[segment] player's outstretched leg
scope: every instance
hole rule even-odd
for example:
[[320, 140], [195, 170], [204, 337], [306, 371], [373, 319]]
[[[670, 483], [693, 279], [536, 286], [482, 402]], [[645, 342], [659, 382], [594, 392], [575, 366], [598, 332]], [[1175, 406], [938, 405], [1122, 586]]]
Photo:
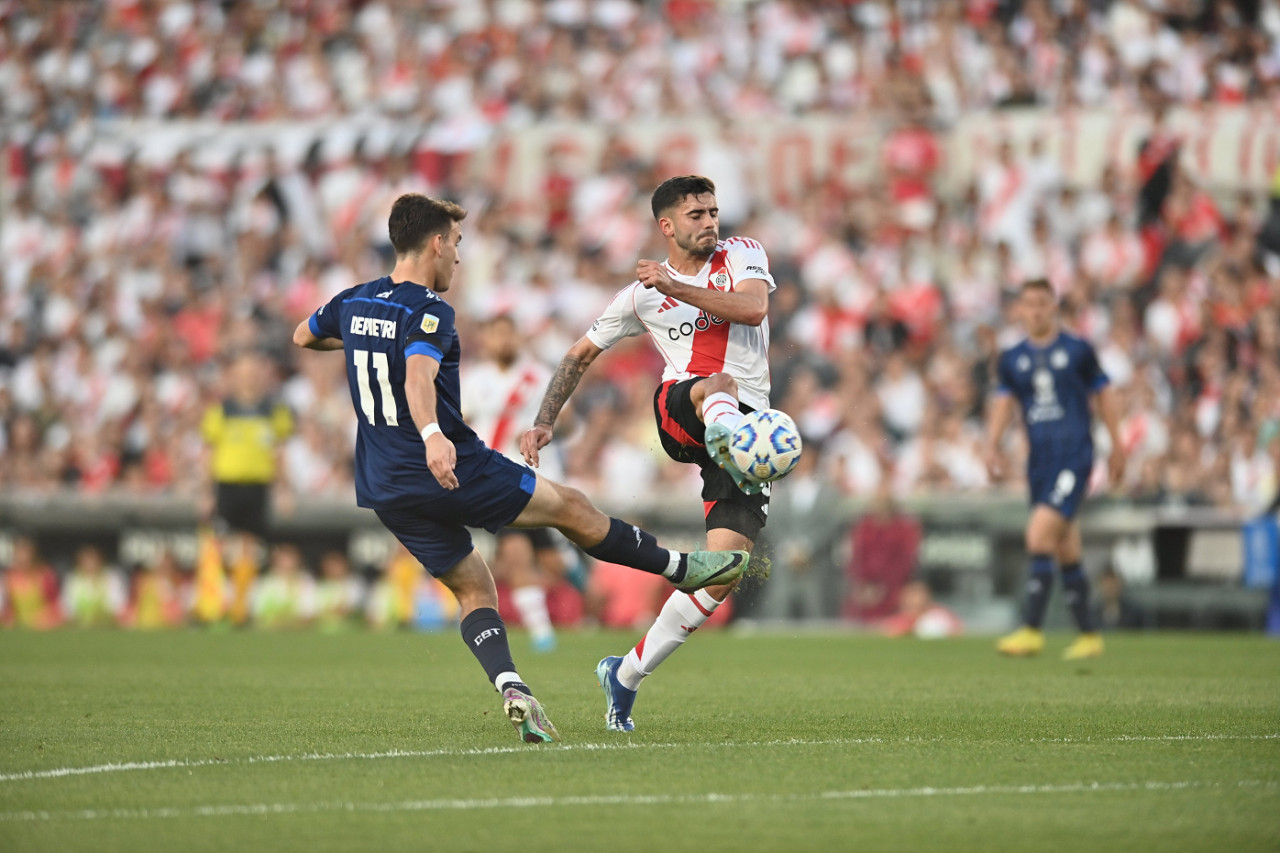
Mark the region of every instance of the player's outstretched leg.
[[490, 681], [502, 696], [504, 712], [523, 742], [530, 743], [560, 741], [558, 733], [529, 687], [518, 674], [511, 656], [505, 624], [497, 612], [498, 599], [494, 582], [484, 559], [473, 549], [468, 556], [438, 578], [455, 594], [461, 609], [460, 630], [465, 643], [478, 660]]
[[593, 506], [581, 492], [539, 476], [532, 499], [511, 525], [517, 527], [555, 527], [593, 558], [664, 576], [680, 590], [691, 591], [708, 586], [732, 583], [741, 577], [748, 564], [749, 553], [745, 551], [702, 551], [687, 553], [662, 548], [652, 534], [616, 518], [610, 518]]

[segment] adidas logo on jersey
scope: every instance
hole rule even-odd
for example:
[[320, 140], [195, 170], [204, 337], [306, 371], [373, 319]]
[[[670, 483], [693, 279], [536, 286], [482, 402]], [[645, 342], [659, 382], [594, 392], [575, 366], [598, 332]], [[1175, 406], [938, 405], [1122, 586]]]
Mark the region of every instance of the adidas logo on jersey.
[[658, 309], [657, 313], [661, 314], [667, 310], [677, 307], [681, 302], [673, 297], [668, 296]]
[[376, 298], [385, 298], [391, 296], [393, 291], [389, 290], [384, 292], [378, 293], [376, 294]]

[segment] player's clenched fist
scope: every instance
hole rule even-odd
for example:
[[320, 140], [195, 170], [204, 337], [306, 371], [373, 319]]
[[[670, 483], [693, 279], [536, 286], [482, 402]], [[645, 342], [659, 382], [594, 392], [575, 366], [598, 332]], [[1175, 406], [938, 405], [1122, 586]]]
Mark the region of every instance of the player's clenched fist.
[[454, 444], [441, 433], [437, 432], [426, 439], [426, 458], [429, 469], [443, 488], [450, 490], [458, 488], [459, 482], [454, 471], [456, 463], [456, 450]]
[[640, 260], [637, 265], [637, 278], [644, 287], [657, 289], [663, 293], [667, 293], [666, 289], [673, 286], [677, 283], [670, 276], [663, 263], [651, 260]]
[[552, 437], [552, 428], [544, 425], [536, 425], [524, 433], [521, 437], [520, 447], [524, 460], [533, 467], [539, 467], [539, 456], [538, 451], [549, 443]]

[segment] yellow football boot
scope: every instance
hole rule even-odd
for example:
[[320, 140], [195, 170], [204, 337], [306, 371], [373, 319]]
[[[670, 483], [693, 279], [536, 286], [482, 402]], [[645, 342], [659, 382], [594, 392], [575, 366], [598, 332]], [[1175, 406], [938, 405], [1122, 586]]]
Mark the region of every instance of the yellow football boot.
[[1100, 657], [1104, 650], [1104, 644], [1101, 635], [1097, 633], [1086, 633], [1081, 635], [1063, 652], [1062, 659], [1069, 661]]
[[1036, 655], [1042, 652], [1045, 644], [1044, 635], [1041, 630], [1025, 626], [1000, 639], [997, 644], [997, 651], [1005, 655], [1017, 657], [1028, 657]]

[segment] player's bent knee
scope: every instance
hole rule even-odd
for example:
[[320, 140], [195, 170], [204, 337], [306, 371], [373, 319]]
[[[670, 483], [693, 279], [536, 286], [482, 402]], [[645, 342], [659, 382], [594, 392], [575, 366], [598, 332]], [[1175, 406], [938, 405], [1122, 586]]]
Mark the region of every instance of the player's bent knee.
[[707, 393], [728, 393], [736, 397], [738, 393], [738, 382], [731, 374], [723, 372], [713, 374], [707, 378]]

